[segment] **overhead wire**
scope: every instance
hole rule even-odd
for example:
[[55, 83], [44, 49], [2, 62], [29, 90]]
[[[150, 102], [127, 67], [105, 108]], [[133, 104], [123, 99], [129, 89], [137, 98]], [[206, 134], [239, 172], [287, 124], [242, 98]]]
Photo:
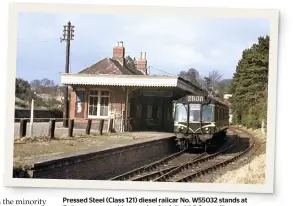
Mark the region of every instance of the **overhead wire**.
[[159, 69], [153, 66], [148, 66], [151, 68], [153, 68], [164, 73], [168, 74], [172, 76], [177, 76], [173, 74], [172, 74], [161, 69]]

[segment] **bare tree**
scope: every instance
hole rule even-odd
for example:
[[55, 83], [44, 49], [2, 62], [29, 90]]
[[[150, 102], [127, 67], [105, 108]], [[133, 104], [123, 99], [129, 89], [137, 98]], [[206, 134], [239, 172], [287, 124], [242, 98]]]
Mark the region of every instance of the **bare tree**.
[[136, 65], [136, 61], [135, 57], [133, 58], [129, 56], [126, 56], [125, 61], [126, 64], [128, 68], [133, 69], [137, 69]]
[[199, 72], [196, 69], [192, 68], [191, 68], [186, 71], [181, 71], [179, 74], [179, 76], [202, 88], [209, 92], [210, 95], [215, 96], [221, 96], [222, 93], [224, 93], [223, 89], [221, 88], [222, 74], [216, 70], [211, 70], [213, 71], [209, 72], [208, 76], [200, 76]]
[[200, 77], [199, 73], [196, 69], [192, 68], [188, 69], [188, 71], [181, 71], [179, 74], [179, 76], [183, 78], [184, 79], [185, 79], [198, 86], [200, 85], [198, 81]]
[[216, 88], [217, 90], [218, 83], [222, 80], [222, 76], [224, 76], [218, 72], [219, 71], [214, 70], [213, 71], [209, 73], [209, 77], [211, 82], [211, 85], [213, 92]]
[[210, 95], [215, 96], [219, 96], [220, 94], [219, 89], [219, 85], [222, 79], [222, 74], [215, 70], [214, 70], [210, 72], [209, 71], [209, 75], [204, 77], [204, 85], [203, 87], [208, 91]]

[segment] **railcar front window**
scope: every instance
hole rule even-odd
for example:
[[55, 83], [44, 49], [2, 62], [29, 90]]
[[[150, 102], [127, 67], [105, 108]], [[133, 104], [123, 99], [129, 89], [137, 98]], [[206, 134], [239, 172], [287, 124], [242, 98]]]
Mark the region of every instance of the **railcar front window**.
[[180, 104], [176, 104], [175, 107], [175, 119], [174, 117], [175, 122], [187, 122], [187, 105]]
[[203, 108], [202, 117], [202, 121], [205, 122], [205, 121], [208, 122], [213, 121], [213, 109], [211, 105], [204, 105]]
[[199, 122], [200, 120], [200, 106], [202, 105], [198, 104], [190, 104], [190, 110], [189, 121], [192, 122]]
[[[190, 119], [189, 117], [190, 122], [199, 122], [200, 120], [200, 109], [201, 105], [199, 104], [190, 104]], [[213, 121], [213, 109], [211, 105], [203, 105], [202, 110], [202, 122], [209, 122]]]
[[[187, 122], [187, 104], [186, 104], [179, 103], [175, 105], [175, 116], [174, 118], [175, 122]], [[201, 105], [199, 104], [190, 104], [189, 107], [189, 121], [192, 122], [199, 122], [200, 120], [200, 109]], [[202, 108], [202, 122], [208, 122], [213, 121], [213, 107], [210, 105], [204, 105]]]

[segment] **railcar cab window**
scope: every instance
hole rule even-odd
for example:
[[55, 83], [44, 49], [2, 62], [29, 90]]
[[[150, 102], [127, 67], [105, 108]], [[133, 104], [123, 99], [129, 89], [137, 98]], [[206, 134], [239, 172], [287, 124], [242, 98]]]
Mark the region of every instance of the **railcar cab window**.
[[187, 122], [187, 104], [177, 103], [175, 106], [175, 114], [174, 121], [177, 122]]
[[203, 106], [202, 121], [207, 122], [212, 122], [214, 119], [213, 115], [214, 113], [214, 107], [211, 105], [205, 105]]
[[199, 104], [190, 104], [190, 110], [189, 121], [192, 122], [199, 122], [200, 120], [200, 109], [201, 105]]
[[[199, 122], [200, 120], [200, 109], [201, 105], [199, 104], [190, 104], [190, 119], [189, 117], [190, 122]], [[202, 116], [201, 121], [204, 122], [211, 122], [213, 120], [212, 113], [213, 115], [213, 110], [211, 105], [203, 105], [202, 108]]]
[[[187, 114], [188, 106], [187, 104], [178, 103], [175, 107], [175, 119], [174, 117], [175, 122], [187, 122]], [[201, 105], [199, 104], [190, 104], [189, 107], [189, 120], [191, 123], [194, 122], [199, 122], [200, 120], [200, 109]], [[210, 105], [204, 105], [202, 108], [202, 122], [208, 122], [213, 121], [213, 107]]]

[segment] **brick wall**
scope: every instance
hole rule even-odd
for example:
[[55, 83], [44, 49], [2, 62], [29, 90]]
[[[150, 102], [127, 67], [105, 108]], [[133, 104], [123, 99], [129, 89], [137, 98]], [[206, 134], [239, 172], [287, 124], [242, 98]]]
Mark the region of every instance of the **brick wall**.
[[100, 151], [96, 151], [96, 149], [92, 149], [73, 153], [66, 156], [58, 156], [50, 160], [43, 161], [36, 163], [31, 171], [27, 171], [26, 174], [30, 174], [34, 178], [66, 179], [95, 179], [102, 180], [109, 179], [144, 165], [168, 155], [175, 151], [175, 139], [170, 137], [168, 138], [163, 138], [130, 145], [118, 147]]
[[[70, 117], [71, 119], [75, 119], [75, 122], [84, 123], [86, 123], [88, 118], [88, 96], [90, 88], [94, 88], [109, 89], [110, 91], [110, 103], [109, 108], [110, 106], [110, 111], [112, 111], [116, 110], [116, 112], [121, 112], [121, 110], [124, 110], [124, 104], [125, 94], [122, 88], [123, 87], [108, 87], [104, 86], [94, 87], [84, 86], [86, 87], [78, 87], [74, 89], [71, 93], [70, 106]], [[84, 118], [79, 118], [75, 116], [76, 106], [76, 91], [82, 89], [85, 91], [84, 96], [84, 102], [83, 106], [84, 114]]]

